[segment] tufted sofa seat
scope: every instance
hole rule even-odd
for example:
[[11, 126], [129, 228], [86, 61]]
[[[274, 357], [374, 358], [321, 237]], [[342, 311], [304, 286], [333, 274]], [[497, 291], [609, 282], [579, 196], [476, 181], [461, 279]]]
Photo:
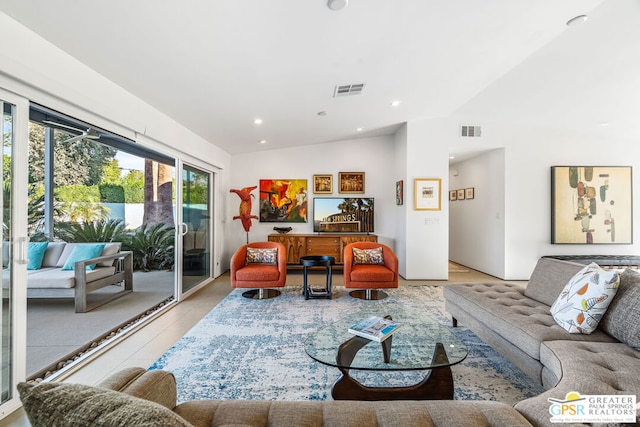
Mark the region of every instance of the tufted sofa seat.
[[451, 284], [444, 287], [445, 308], [452, 315], [454, 324], [462, 323], [522, 370], [525, 374], [543, 385], [547, 391], [538, 396], [517, 403], [514, 407], [534, 425], [551, 425], [548, 398], [563, 399], [568, 392], [574, 391], [584, 395], [621, 394], [639, 395], [640, 389], [640, 273], [628, 269], [621, 273], [619, 289], [597, 329], [591, 334], [570, 334], [557, 325], [550, 313], [550, 307], [570, 278], [583, 268], [583, 264], [548, 258], [540, 258], [526, 286], [504, 283]]
[[[456, 321], [460, 320], [487, 342], [500, 340], [502, 350], [512, 347], [509, 351], [518, 361], [517, 365], [530, 377], [542, 384], [543, 365], [540, 361], [541, 342], [556, 340], [570, 340], [616, 342], [614, 338], [599, 330], [589, 335], [569, 334], [555, 322], [550, 312], [550, 306], [525, 296], [523, 287], [517, 284], [501, 283], [468, 283], [445, 286], [444, 290], [446, 297], [446, 309]], [[489, 330], [482, 325], [491, 325]]]
[[543, 425], [549, 422], [548, 412], [549, 408], [548, 398], [561, 398], [571, 391], [578, 391], [583, 395], [598, 395], [637, 394], [640, 389], [640, 353], [621, 343], [583, 342], [553, 341], [541, 344], [541, 360], [544, 366], [543, 375], [544, 387], [549, 389], [540, 395], [515, 404], [515, 408], [534, 424]]

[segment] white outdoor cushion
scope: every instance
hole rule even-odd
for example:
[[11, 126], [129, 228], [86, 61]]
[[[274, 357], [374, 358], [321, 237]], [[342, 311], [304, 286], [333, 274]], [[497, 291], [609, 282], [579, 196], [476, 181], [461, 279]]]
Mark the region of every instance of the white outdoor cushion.
[[43, 268], [48, 267], [56, 267], [61, 255], [66, 247], [67, 243], [63, 242], [50, 242], [45, 252], [42, 265]]
[[[51, 268], [31, 271], [33, 274], [28, 274], [27, 288], [45, 288], [49, 289], [62, 288], [71, 288], [75, 287], [75, 283], [74, 270], [62, 270], [58, 268]], [[89, 282], [113, 275], [115, 272], [115, 267], [100, 267], [93, 270], [86, 270], [87, 281]]]
[[555, 321], [568, 332], [572, 333], [591, 334], [595, 329], [617, 291], [620, 279], [616, 270], [604, 270], [594, 263], [590, 263], [570, 279], [552, 306], [550, 311]]
[[[119, 252], [121, 247], [121, 243], [119, 242], [113, 242], [111, 243], [106, 243], [101, 255], [102, 256], [113, 255]], [[112, 266], [114, 261], [112, 260], [110, 261], [106, 261], [98, 263], [97, 266], [102, 267], [108, 267]]]

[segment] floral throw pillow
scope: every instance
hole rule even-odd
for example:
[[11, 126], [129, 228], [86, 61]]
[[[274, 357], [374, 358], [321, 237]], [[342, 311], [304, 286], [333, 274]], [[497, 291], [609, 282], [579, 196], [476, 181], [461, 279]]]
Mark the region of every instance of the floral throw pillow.
[[245, 264], [271, 264], [273, 265], [277, 264], [277, 248], [254, 248], [248, 247], [246, 253]]
[[382, 247], [371, 249], [363, 249], [353, 248], [353, 264], [379, 264], [384, 265], [383, 251]]
[[569, 281], [551, 307], [551, 313], [555, 321], [562, 327], [570, 333], [578, 333], [589, 334], [593, 332], [606, 311], [618, 288], [620, 279], [616, 270], [604, 270], [595, 263], [591, 263], [583, 268], [573, 277]]

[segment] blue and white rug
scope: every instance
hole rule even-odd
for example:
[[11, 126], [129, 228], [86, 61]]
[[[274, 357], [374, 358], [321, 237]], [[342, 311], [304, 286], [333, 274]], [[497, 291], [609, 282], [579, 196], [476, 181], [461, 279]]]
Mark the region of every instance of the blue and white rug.
[[[266, 300], [251, 300], [243, 298], [241, 289], [235, 290], [213, 309], [150, 368], [167, 370], [175, 375], [178, 385], [178, 398], [180, 402], [194, 399], [301, 400], [331, 400], [331, 386], [339, 375], [338, 369], [320, 364], [309, 357], [304, 351], [304, 341], [309, 334], [344, 316], [374, 304], [396, 302], [423, 309], [444, 325], [450, 326], [451, 321], [445, 310], [441, 286], [403, 286], [389, 291], [389, 298], [381, 301], [364, 301], [352, 298], [340, 287], [334, 289], [334, 299], [304, 300], [300, 287], [285, 287], [281, 296]], [[458, 327], [453, 330], [469, 347], [469, 355], [464, 361], [452, 367], [455, 387], [455, 399], [474, 400], [495, 400], [513, 404], [525, 398], [539, 394], [544, 390], [466, 328]], [[375, 373], [375, 381], [369, 374], [351, 370], [351, 374], [366, 385], [409, 385], [421, 381], [425, 372], [392, 372], [387, 379]]]

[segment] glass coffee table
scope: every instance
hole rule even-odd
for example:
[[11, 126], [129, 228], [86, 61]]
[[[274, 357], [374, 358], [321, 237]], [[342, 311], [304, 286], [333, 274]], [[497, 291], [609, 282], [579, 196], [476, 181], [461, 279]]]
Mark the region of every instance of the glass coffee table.
[[[440, 324], [422, 310], [394, 303], [376, 305], [345, 317], [311, 334], [305, 341], [305, 351], [312, 358], [321, 363], [338, 368], [342, 374], [334, 384], [332, 390], [332, 397], [337, 400], [414, 400], [453, 399], [454, 390], [452, 373], [450, 367], [464, 360], [468, 353], [467, 346], [448, 328]], [[429, 370], [422, 381], [414, 385], [402, 387], [377, 387], [365, 386], [349, 375], [350, 369], [374, 371], [410, 371]], [[349, 333], [348, 328], [359, 321], [370, 316], [389, 316], [402, 325], [396, 332], [381, 343], [369, 340]]]

